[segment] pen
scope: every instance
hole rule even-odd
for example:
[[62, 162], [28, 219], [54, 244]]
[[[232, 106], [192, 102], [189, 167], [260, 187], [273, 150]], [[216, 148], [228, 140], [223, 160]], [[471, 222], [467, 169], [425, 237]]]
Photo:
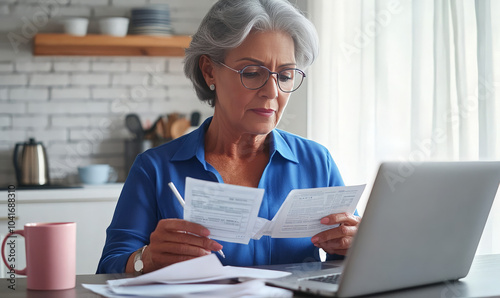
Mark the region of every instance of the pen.
[[[184, 200], [173, 183], [174, 182], [169, 182], [168, 184], [175, 196], [183, 208], [185, 207], [185, 202]], [[217, 251], [217, 252], [221, 257], [225, 258], [225, 256], [222, 250]]]

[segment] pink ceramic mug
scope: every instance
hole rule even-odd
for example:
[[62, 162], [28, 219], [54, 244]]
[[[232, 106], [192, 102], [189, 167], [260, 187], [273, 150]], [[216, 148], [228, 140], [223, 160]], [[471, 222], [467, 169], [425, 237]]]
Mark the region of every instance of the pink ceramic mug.
[[26, 268], [19, 270], [13, 268], [15, 273], [21, 275], [27, 275], [27, 288], [34, 290], [58, 290], [74, 288], [76, 275], [76, 223], [72, 222], [64, 222], [62, 223], [29, 223], [24, 226], [24, 230], [16, 230], [5, 237], [2, 244], [2, 257], [7, 268], [11, 268], [5, 257], [4, 250], [7, 240], [12, 241], [11, 235], [18, 234], [25, 238], [26, 248]]

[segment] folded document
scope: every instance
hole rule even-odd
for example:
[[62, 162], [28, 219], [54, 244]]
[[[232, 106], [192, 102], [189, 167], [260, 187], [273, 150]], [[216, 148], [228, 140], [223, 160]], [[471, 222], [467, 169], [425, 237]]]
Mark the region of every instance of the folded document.
[[263, 218], [259, 218], [258, 214], [264, 193], [263, 189], [246, 187], [195, 179], [187, 177], [186, 182], [184, 219], [203, 225], [210, 230], [211, 234], [210, 238], [230, 242], [248, 244], [250, 239], [259, 239], [264, 235], [276, 238], [292, 238], [309, 237], [333, 227], [319, 223], [322, 218], [330, 214], [345, 212], [353, 213], [366, 185], [301, 189], [292, 190], [274, 217], [271, 221]]
[[283, 277], [289, 275], [289, 272], [243, 267], [223, 266], [215, 254], [211, 254], [206, 256], [200, 257], [186, 261], [177, 263], [171, 265], [144, 275], [132, 278], [113, 280], [109, 280], [108, 284], [112, 287], [140, 285], [158, 283], [174, 284], [197, 283], [225, 279], [239, 278], [250, 279], [267, 279]]
[[[214, 296], [219, 298], [223, 293], [223, 297], [238, 297], [260, 292], [268, 296], [273, 292], [271, 296], [290, 297], [290, 292], [267, 287], [262, 280], [283, 277], [292, 274], [288, 272], [242, 267], [223, 266], [215, 254], [205, 256], [174, 264], [138, 277], [113, 280], [108, 280], [106, 285], [95, 285], [83, 284], [84, 287], [106, 297], [163, 297], [173, 295], [182, 295], [198, 293], [202, 297]], [[246, 282], [237, 284], [211, 284], [206, 282], [237, 278], [247, 280]]]
[[84, 284], [83, 287], [100, 295], [109, 298], [142, 298], [149, 297], [202, 298], [218, 298], [222, 297], [227, 298], [253, 297], [257, 298], [266, 297], [272, 297], [289, 298], [293, 297], [293, 292], [288, 290], [267, 286], [263, 280], [250, 280], [245, 282], [236, 284], [180, 284], [182, 285], [158, 284], [132, 286], [113, 288], [105, 284]]

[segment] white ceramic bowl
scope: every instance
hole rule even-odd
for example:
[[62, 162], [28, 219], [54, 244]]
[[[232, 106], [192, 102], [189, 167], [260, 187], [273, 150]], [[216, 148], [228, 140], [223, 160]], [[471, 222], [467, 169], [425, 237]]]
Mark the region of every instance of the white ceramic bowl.
[[85, 18], [70, 18], [62, 20], [64, 31], [67, 34], [78, 36], [85, 36], [87, 33], [88, 26], [89, 22], [89, 20]]
[[108, 18], [104, 18], [99, 20], [99, 30], [101, 34], [122, 37], [127, 35], [129, 20], [128, 18], [118, 17], [112, 17]]

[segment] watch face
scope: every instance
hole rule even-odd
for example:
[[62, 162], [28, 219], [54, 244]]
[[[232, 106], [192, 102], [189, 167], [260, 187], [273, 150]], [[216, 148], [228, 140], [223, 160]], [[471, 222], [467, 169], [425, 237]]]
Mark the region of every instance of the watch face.
[[140, 272], [143, 268], [143, 264], [142, 260], [137, 260], [134, 264], [134, 268], [136, 272]]

